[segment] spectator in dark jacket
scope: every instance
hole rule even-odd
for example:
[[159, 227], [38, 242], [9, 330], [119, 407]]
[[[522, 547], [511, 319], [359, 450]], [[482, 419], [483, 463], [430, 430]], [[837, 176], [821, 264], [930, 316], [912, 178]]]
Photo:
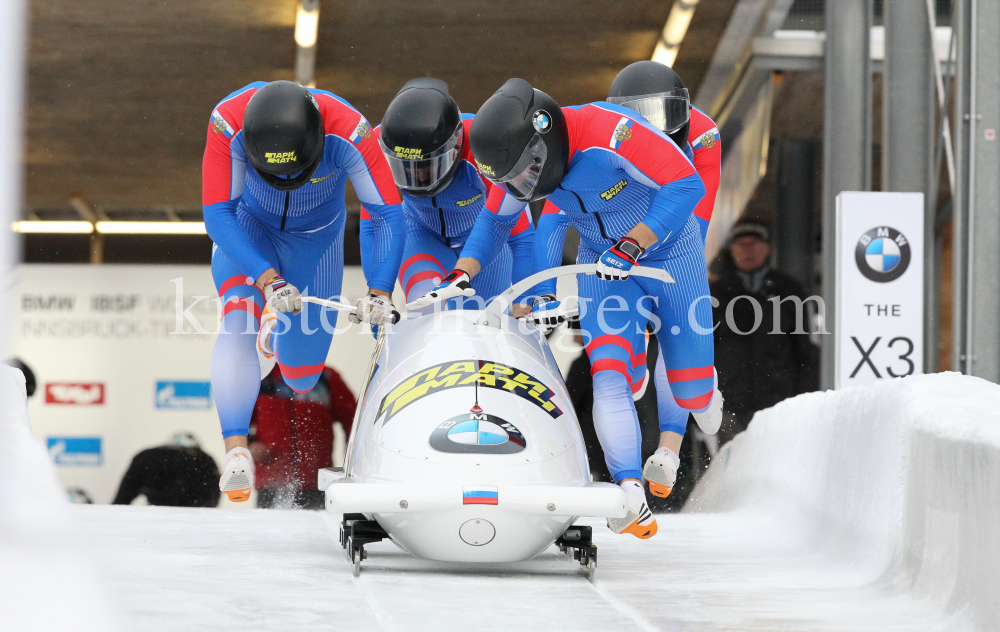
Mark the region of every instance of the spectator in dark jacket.
[[147, 449], [140, 452], [134, 457], [123, 478], [113, 504], [131, 504], [139, 495], [144, 495], [150, 505], [189, 507], [216, 507], [220, 499], [218, 481], [220, 474], [213, 458], [202, 450], [191, 433], [181, 432], [174, 435], [170, 444]]
[[318, 469], [332, 466], [334, 440], [334, 424], [339, 422], [349, 437], [356, 406], [355, 398], [339, 374], [329, 366], [325, 368], [316, 386], [308, 393], [295, 393], [284, 381], [277, 366], [263, 381], [251, 421], [249, 447], [256, 465], [255, 480], [258, 508], [289, 508], [322, 509], [325, 505], [325, 494], [318, 489]]
[[721, 444], [746, 428], [755, 412], [770, 407], [787, 398], [818, 389], [819, 352], [810, 335], [815, 329], [815, 301], [803, 303], [807, 297], [801, 284], [789, 275], [770, 268], [769, 230], [764, 224], [742, 220], [734, 226], [730, 234], [728, 253], [723, 254], [718, 276], [710, 283], [712, 296], [719, 302], [713, 310], [714, 322], [718, 324], [715, 333], [715, 364], [719, 378], [719, 390], [724, 394], [726, 416], [719, 434]]

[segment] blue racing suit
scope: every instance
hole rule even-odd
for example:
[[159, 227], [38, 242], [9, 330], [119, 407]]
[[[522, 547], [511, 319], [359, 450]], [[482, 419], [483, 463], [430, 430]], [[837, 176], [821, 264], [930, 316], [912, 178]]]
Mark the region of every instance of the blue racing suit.
[[[400, 263], [406, 227], [398, 193], [368, 121], [346, 101], [326, 91], [310, 89], [321, 111], [326, 136], [323, 158], [308, 184], [291, 191], [281, 191], [267, 184], [247, 161], [241, 127], [248, 101], [265, 82], [255, 82], [225, 98], [212, 112], [203, 164], [203, 206], [207, 232], [214, 242], [212, 265], [214, 279], [223, 303], [222, 325], [212, 358], [212, 386], [224, 437], [246, 434], [259, 389], [260, 371], [255, 345], [264, 299], [254, 281], [271, 267], [303, 294], [327, 298], [340, 296], [343, 272], [343, 244], [346, 212], [344, 194], [348, 177], [366, 208], [374, 229], [361, 236], [363, 268], [370, 287], [392, 292]], [[288, 327], [279, 325], [271, 339], [284, 380], [295, 390], [303, 393], [313, 388], [325, 365], [337, 314], [305, 303], [301, 314], [289, 317]]]
[[[687, 156], [666, 136], [631, 109], [602, 102], [563, 109], [570, 137], [569, 165], [558, 189], [548, 197], [544, 228], [541, 222], [535, 239], [534, 264], [536, 271], [560, 265], [565, 231], [572, 222], [582, 238], [577, 263], [592, 263], [641, 221], [659, 238], [644, 254], [638, 265], [666, 269], [677, 282], [670, 284], [633, 276], [623, 281], [607, 281], [586, 274], [578, 277], [581, 322], [594, 379], [594, 417], [596, 429], [614, 479], [641, 478], [641, 440], [632, 394], [640, 389], [646, 376], [645, 328], [652, 321], [659, 339], [675, 401], [683, 410], [702, 411], [710, 405], [714, 383], [714, 348], [711, 330], [711, 309], [702, 240], [693, 211], [706, 192], [703, 183]], [[496, 246], [497, 226], [514, 222], [504, 212], [500, 189], [491, 197], [466, 245], [465, 256], [486, 257]], [[540, 284], [539, 293], [555, 293], [555, 281]]]
[[[402, 191], [402, 202], [407, 224], [406, 244], [399, 273], [399, 281], [408, 302], [426, 294], [454, 269], [463, 247], [494, 185], [480, 175], [472, 157], [467, 135], [474, 116], [466, 113], [461, 117], [464, 128], [464, 142], [456, 174], [447, 187], [432, 197], [417, 197]], [[482, 269], [471, 284], [477, 295], [461, 301], [465, 308], [482, 307], [490, 300], [532, 273], [531, 266], [512, 266], [513, 261], [529, 261], [532, 255], [534, 226], [526, 203], [521, 203], [522, 210], [504, 245], [499, 247], [490, 261], [482, 261]], [[374, 225], [366, 209], [362, 207], [361, 235], [373, 233]], [[451, 307], [457, 307], [460, 299], [452, 299]], [[380, 127], [376, 127], [374, 133], [378, 135]]]

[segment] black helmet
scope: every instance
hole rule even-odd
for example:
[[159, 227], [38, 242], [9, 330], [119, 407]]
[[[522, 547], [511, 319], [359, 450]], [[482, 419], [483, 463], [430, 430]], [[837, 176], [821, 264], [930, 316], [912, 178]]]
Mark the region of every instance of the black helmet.
[[511, 78], [484, 103], [473, 121], [470, 131], [470, 143], [473, 154], [481, 173], [496, 184], [503, 185], [510, 194], [522, 201], [533, 201], [542, 199], [554, 192], [562, 180], [567, 166], [569, 149], [568, 132], [565, 116], [557, 103], [545, 93], [535, 89], [523, 79]]
[[463, 128], [460, 111], [456, 102], [450, 97], [447, 84], [443, 81], [431, 78], [418, 78], [407, 82], [389, 105], [382, 121], [379, 142], [392, 172], [395, 183], [401, 189], [417, 197], [431, 197], [447, 187], [453, 179], [459, 165], [462, 148]]
[[690, 111], [690, 100], [688, 91], [679, 76], [669, 66], [653, 61], [640, 61], [631, 64], [620, 71], [611, 84], [607, 101], [615, 104], [619, 104], [639, 112], [653, 125], [665, 133], [682, 149], [688, 142]]
[[[248, 160], [260, 176], [270, 185], [280, 190], [287, 191], [299, 188], [308, 182], [322, 159], [325, 139], [324, 126], [318, 105], [307, 89], [291, 81], [274, 81], [260, 88], [251, 98], [246, 108], [243, 125], [244, 143]], [[286, 177], [298, 173], [294, 178]]]

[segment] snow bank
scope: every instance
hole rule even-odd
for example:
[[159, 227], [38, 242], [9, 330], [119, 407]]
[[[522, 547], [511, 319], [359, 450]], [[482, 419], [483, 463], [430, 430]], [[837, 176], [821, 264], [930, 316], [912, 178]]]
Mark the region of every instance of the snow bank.
[[111, 629], [92, 575], [80, 552], [81, 542], [73, 536], [68, 522], [66, 495], [58, 481], [46, 451], [32, 435], [27, 412], [24, 376], [19, 370], [0, 364], [0, 625], [4, 632], [14, 632], [42, 630], [79, 631]]
[[689, 499], [684, 511], [766, 511], [806, 520], [805, 540], [833, 550], [841, 557], [872, 566], [883, 589], [904, 590], [936, 602], [947, 612], [965, 612], [980, 628], [993, 629], [1000, 618], [1000, 468], [1000, 385], [954, 373], [942, 373], [796, 397], [757, 414], [747, 431], [725, 447]]

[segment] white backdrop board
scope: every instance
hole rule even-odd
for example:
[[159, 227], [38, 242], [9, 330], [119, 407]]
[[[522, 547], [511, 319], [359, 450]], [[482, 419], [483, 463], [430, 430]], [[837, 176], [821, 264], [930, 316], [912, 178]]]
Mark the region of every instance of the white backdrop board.
[[[67, 265], [23, 265], [18, 268], [11, 296], [13, 351], [35, 372], [39, 388], [28, 404], [34, 434], [48, 447], [64, 486], [84, 489], [96, 503], [110, 503], [133, 456], [142, 449], [166, 443], [174, 432], [191, 431], [220, 466], [225, 453], [210, 387], [210, 361], [219, 321], [219, 305], [209, 266]], [[337, 369], [353, 391], [359, 390], [374, 344], [372, 336], [341, 316], [327, 363]], [[366, 288], [359, 266], [345, 270], [344, 295], [358, 297]], [[188, 317], [176, 309], [178, 290]], [[176, 334], [179, 317], [184, 334]], [[203, 333], [195, 333], [194, 321], [199, 324]]]
[[924, 202], [922, 193], [844, 192], [837, 196], [836, 363], [836, 388], [871, 383], [878, 380], [922, 373], [923, 357], [924, 298], [923, 283]]
[[[9, 294], [13, 351], [35, 372], [39, 388], [28, 404], [33, 432], [49, 449], [64, 487], [83, 489], [96, 503], [110, 503], [133, 456], [142, 449], [164, 444], [176, 431], [191, 431], [221, 467], [224, 449], [210, 384], [210, 361], [219, 321], [219, 305], [209, 266], [71, 265], [19, 265]], [[355, 395], [361, 388], [375, 342], [370, 332], [340, 316], [327, 363], [338, 371]], [[549, 341], [564, 373], [581, 349], [562, 328]], [[357, 299], [367, 288], [360, 266], [346, 267], [343, 292], [346, 299]], [[576, 282], [561, 279], [560, 290], [571, 294]], [[397, 288], [394, 303], [401, 308], [404, 302]], [[232, 504], [224, 499], [222, 504], [244, 508], [250, 503]], [[177, 314], [178, 290], [184, 308]], [[184, 334], [177, 334], [179, 317]], [[195, 333], [195, 321], [203, 333]]]

